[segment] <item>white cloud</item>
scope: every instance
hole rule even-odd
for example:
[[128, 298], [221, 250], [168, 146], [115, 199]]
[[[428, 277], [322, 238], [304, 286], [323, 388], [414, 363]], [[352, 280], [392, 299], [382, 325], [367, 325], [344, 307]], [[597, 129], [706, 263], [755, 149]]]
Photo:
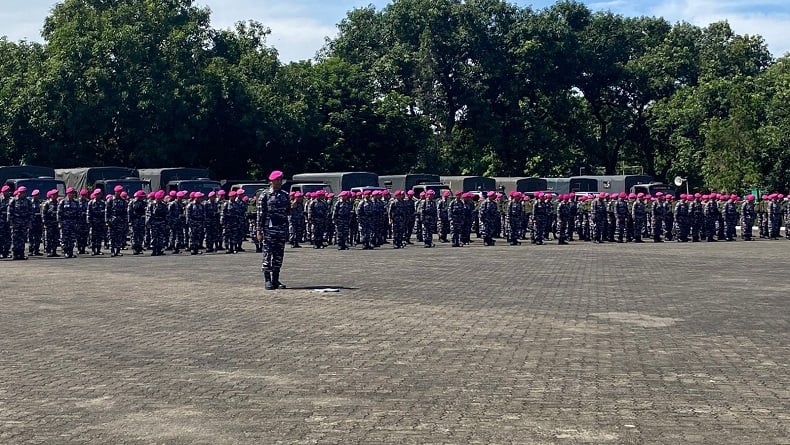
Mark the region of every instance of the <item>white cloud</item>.
[[653, 7], [650, 13], [657, 16], [661, 16], [670, 21], [685, 21], [698, 26], [704, 27], [714, 22], [726, 20], [737, 34], [759, 35], [763, 37], [770, 50], [775, 57], [781, 57], [790, 50], [790, 35], [787, 31], [790, 27], [790, 8], [785, 0], [758, 0], [747, 2], [732, 0], [672, 0], [661, 2]]

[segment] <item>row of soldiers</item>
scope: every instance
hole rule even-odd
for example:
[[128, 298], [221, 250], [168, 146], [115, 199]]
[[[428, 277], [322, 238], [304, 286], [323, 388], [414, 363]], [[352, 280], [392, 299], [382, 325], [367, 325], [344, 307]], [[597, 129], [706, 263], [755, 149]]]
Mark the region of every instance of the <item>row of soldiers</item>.
[[[103, 255], [102, 248], [109, 249], [112, 256], [119, 256], [130, 240], [133, 254], [138, 255], [146, 248], [152, 250], [152, 256], [163, 255], [166, 249], [178, 253], [187, 246], [192, 254], [199, 254], [204, 247], [208, 253], [224, 249], [226, 253], [240, 252], [246, 232], [249, 199], [243, 190], [231, 191], [226, 198], [224, 191], [212, 192], [205, 196], [199, 192], [188, 193], [184, 191], [167, 194], [163, 191], [148, 194], [138, 190], [131, 199], [120, 185], [115, 188], [114, 193], [106, 196], [98, 189], [89, 194], [86, 190], [67, 189], [65, 197], [61, 198], [57, 190], [50, 190], [42, 201], [39, 190], [33, 190], [29, 198], [25, 186], [17, 188], [11, 198], [9, 187], [3, 186], [0, 196], [0, 258], [26, 259], [24, 243], [28, 242], [28, 253], [36, 256], [59, 257], [57, 250], [60, 246], [67, 259], [86, 252], [89, 247], [92, 255]], [[40, 252], [43, 243], [44, 253]]]
[[[645, 238], [661, 241], [735, 240], [737, 224], [742, 227], [741, 238], [752, 240], [753, 225], [758, 224], [760, 237], [778, 239], [783, 220], [790, 221], [790, 207], [781, 194], [764, 195], [758, 203], [752, 194], [742, 200], [736, 195], [706, 194], [682, 195], [676, 200], [673, 195], [613, 194], [602, 193], [595, 196], [558, 195], [537, 192], [534, 197], [516, 192], [506, 196], [490, 191], [484, 198], [473, 192], [442, 193], [440, 197], [431, 189], [417, 196], [412, 192], [397, 191], [391, 197], [385, 189], [356, 193], [345, 191], [336, 196], [322, 191], [303, 195], [299, 192], [290, 194], [289, 237], [292, 248], [309, 241], [316, 250], [335, 243], [342, 251], [354, 246], [372, 249], [391, 242], [395, 249], [412, 243], [412, 235], [426, 247], [434, 247], [434, 236], [457, 247], [470, 243], [473, 232], [488, 245], [494, 245], [497, 238], [505, 238], [512, 246], [528, 239], [536, 245], [554, 237], [561, 245], [577, 239], [598, 242], [641, 242]], [[117, 257], [130, 240], [133, 254], [141, 254], [147, 247], [153, 256], [163, 255], [166, 249], [178, 253], [186, 247], [193, 254], [223, 250], [227, 253], [241, 252], [243, 239], [257, 228], [244, 190], [211, 192], [206, 196], [199, 192], [137, 192], [130, 199], [120, 186], [106, 197], [98, 189], [90, 194], [69, 188], [64, 198], [59, 198], [57, 190], [47, 192], [46, 200], [41, 200], [37, 189], [28, 198], [24, 187], [19, 187], [11, 198], [9, 189], [3, 187], [0, 197], [0, 258], [25, 259], [25, 242], [29, 242], [28, 253], [39, 256], [42, 242], [46, 256], [57, 257], [59, 245], [67, 258], [84, 253], [89, 246], [93, 255], [102, 255], [102, 245]], [[257, 252], [263, 245], [253, 237]]]
[[439, 240], [457, 246], [469, 243], [471, 233], [476, 233], [488, 245], [494, 245], [496, 238], [506, 238], [509, 244], [516, 245], [529, 238], [533, 244], [542, 244], [553, 236], [561, 245], [575, 239], [597, 242], [642, 242], [645, 237], [656, 242], [676, 240], [680, 242], [706, 240], [736, 240], [736, 226], [742, 226], [742, 239], [751, 240], [754, 224], [758, 225], [760, 237], [778, 239], [783, 220], [790, 220], [790, 207], [782, 194], [765, 195], [759, 203], [752, 194], [743, 199], [735, 195], [709, 194], [681, 195], [677, 200], [673, 195], [617, 194], [602, 193], [592, 196], [569, 194], [559, 195], [537, 192], [534, 197], [517, 192], [511, 193], [506, 200], [502, 194], [490, 192], [482, 199], [478, 194], [456, 192], [454, 198], [446, 190], [440, 198], [430, 191], [420, 194], [419, 199], [410, 192], [397, 191], [392, 198], [385, 189], [357, 193], [345, 192], [336, 198], [331, 194], [320, 191], [303, 196], [298, 193], [291, 193], [290, 239], [292, 248], [307, 240], [316, 248], [323, 248], [334, 241], [341, 250], [359, 243], [364, 250], [380, 246], [391, 239], [395, 248], [411, 243], [411, 234], [416, 233], [418, 241], [430, 248], [433, 244], [433, 234], [438, 234]]

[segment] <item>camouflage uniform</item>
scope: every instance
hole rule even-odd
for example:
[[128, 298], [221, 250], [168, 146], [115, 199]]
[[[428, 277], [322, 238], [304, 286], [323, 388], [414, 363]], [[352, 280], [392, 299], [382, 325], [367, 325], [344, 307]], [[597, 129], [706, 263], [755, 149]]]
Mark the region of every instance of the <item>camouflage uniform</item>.
[[632, 214], [633, 224], [633, 236], [634, 240], [638, 243], [642, 243], [643, 230], [644, 230], [646, 214], [647, 214], [645, 204], [641, 198], [634, 202], [631, 210]]
[[304, 240], [305, 228], [305, 205], [302, 199], [296, 199], [291, 206], [290, 218], [289, 223], [290, 243], [292, 248], [297, 248], [302, 247], [298, 244]]
[[591, 210], [593, 222], [593, 239], [595, 243], [601, 243], [606, 241], [606, 235], [607, 231], [606, 227], [607, 221], [607, 216], [606, 201], [601, 197], [596, 197], [591, 204]]
[[688, 203], [684, 200], [680, 200], [675, 206], [674, 213], [677, 229], [677, 242], [688, 242], [689, 238], [690, 220], [688, 208]]
[[422, 237], [425, 247], [434, 247], [433, 239], [433, 235], [436, 231], [438, 212], [436, 202], [434, 199], [428, 198], [422, 203], [420, 214], [420, 219], [422, 223]]
[[289, 215], [291, 208], [290, 200], [288, 194], [282, 190], [275, 190], [270, 188], [259, 195], [257, 206], [257, 217], [256, 221], [257, 231], [263, 235], [262, 269], [267, 283], [267, 289], [285, 288], [279, 281], [280, 270], [283, 264], [285, 245], [288, 240]]
[[571, 218], [570, 206], [566, 199], [564, 199], [559, 202], [557, 209], [557, 214], [558, 226], [557, 230], [558, 238], [558, 244], [563, 245], [568, 244], [567, 240], [568, 228], [571, 224], [568, 224], [572, 221]]
[[479, 212], [481, 225], [481, 232], [486, 246], [491, 246], [495, 245], [494, 237], [497, 231], [497, 227], [500, 217], [497, 203], [493, 200], [487, 199], [480, 204]]
[[782, 223], [782, 212], [781, 205], [775, 198], [768, 203], [767, 215], [768, 217], [768, 228], [769, 238], [773, 240], [780, 238], [780, 230]]
[[131, 229], [131, 241], [133, 254], [138, 255], [142, 253], [145, 233], [146, 213], [147, 203], [144, 198], [136, 198], [128, 203], [128, 213]]
[[375, 245], [380, 246], [387, 243], [387, 235], [389, 231], [387, 208], [387, 204], [383, 199], [383, 197], [379, 196], [374, 199], [375, 209]]
[[510, 245], [519, 245], [520, 236], [523, 230], [524, 210], [521, 199], [516, 198], [508, 201], [506, 212], [506, 220], [508, 228], [508, 241]]
[[43, 255], [41, 254], [40, 249], [42, 242], [44, 230], [43, 222], [40, 210], [42, 205], [42, 203], [36, 195], [32, 200], [34, 208], [34, 212], [31, 223], [31, 227], [29, 233], [29, 254], [37, 256]]
[[129, 221], [128, 214], [128, 204], [124, 199], [118, 196], [113, 196], [107, 202], [105, 219], [109, 227], [111, 254], [113, 256], [121, 256], [120, 251], [126, 241]]
[[57, 218], [61, 228], [61, 243], [63, 251], [67, 258], [73, 258], [76, 239], [77, 222], [80, 217], [80, 204], [75, 200], [68, 197], [58, 203]]
[[747, 200], [742, 203], [741, 209], [742, 229], [742, 235], [743, 239], [747, 241], [751, 241], [752, 239], [753, 226], [757, 215], [755, 210], [755, 206], [754, 202], [750, 200]]
[[368, 196], [365, 196], [358, 206], [357, 209], [357, 219], [359, 223], [361, 235], [361, 240], [364, 250], [368, 250], [373, 249], [374, 236], [373, 219], [375, 214], [374, 203]]
[[7, 219], [7, 215], [8, 207], [12, 198], [5, 192], [0, 195], [0, 258], [9, 258], [11, 247], [11, 229]]
[[551, 204], [540, 199], [537, 199], [533, 207], [533, 216], [535, 225], [533, 235], [533, 244], [542, 245], [543, 243], [547, 225], [549, 221], [549, 216]]
[[89, 228], [90, 236], [90, 242], [92, 255], [102, 255], [101, 250], [103, 242], [106, 236], [106, 210], [107, 204], [103, 197], [97, 196], [90, 200], [86, 208], [85, 220]]
[[42, 220], [45, 230], [45, 237], [44, 246], [47, 257], [58, 257], [57, 249], [60, 237], [60, 233], [57, 216], [58, 210], [58, 201], [54, 198], [48, 198], [42, 205], [41, 210]]
[[476, 205], [474, 201], [469, 198], [464, 199], [465, 210], [463, 220], [463, 224], [461, 234], [461, 242], [464, 244], [471, 244], [471, 235], [474, 222], [476, 214]]
[[666, 208], [663, 201], [659, 200], [653, 203], [651, 214], [652, 230], [652, 234], [654, 242], [662, 242], [663, 229], [662, 228], [665, 216], [664, 213]]
[[348, 199], [340, 199], [334, 203], [332, 214], [332, 218], [336, 232], [336, 238], [339, 251], [340, 250], [348, 250], [348, 245], [351, 216], [353, 212], [353, 205]]
[[406, 244], [412, 244], [411, 239], [412, 234], [415, 229], [416, 219], [416, 201], [412, 196], [408, 196], [405, 200], [407, 204], [406, 227]]
[[164, 249], [168, 241], [168, 234], [167, 230], [168, 218], [168, 205], [159, 198], [148, 205], [146, 213], [146, 225], [150, 227], [151, 235], [151, 246], [152, 252], [151, 256], [159, 256], [164, 255]]
[[712, 242], [716, 240], [714, 238], [716, 231], [716, 222], [718, 219], [718, 207], [714, 199], [709, 199], [705, 204], [703, 213], [705, 226], [704, 233], [708, 242]]
[[206, 218], [205, 207], [202, 202], [194, 201], [187, 205], [185, 213], [185, 219], [189, 232], [189, 250], [192, 255], [197, 255], [205, 237], [205, 224]]
[[438, 221], [439, 241], [444, 243], [449, 242], [447, 238], [450, 232], [450, 226], [448, 208], [449, 208], [450, 200], [448, 197], [443, 197], [437, 202], [438, 217]]
[[692, 241], [696, 242], [700, 240], [704, 234], [703, 228], [705, 219], [704, 211], [704, 207], [697, 197], [690, 204], [690, 210], [689, 208], [691, 223], [691, 231]]
[[628, 204], [624, 199], [620, 197], [616, 200], [614, 204], [614, 208], [616, 227], [617, 243], [623, 243], [625, 234], [627, 230], [627, 220], [629, 211]]
[[77, 223], [77, 230], [76, 241], [77, 249], [79, 254], [86, 254], [85, 250], [88, 245], [88, 242], [90, 230], [87, 220], [87, 209], [89, 200], [83, 196], [81, 196], [77, 201], [80, 206], [80, 217]]
[[403, 199], [397, 199], [390, 205], [389, 212], [389, 219], [392, 227], [393, 241], [393, 248], [401, 248], [405, 246], [406, 232], [406, 224], [409, 204], [407, 200]]
[[7, 213], [0, 216], [7, 219], [7, 223], [9, 224], [12, 231], [12, 248], [14, 260], [22, 260], [26, 259], [25, 252], [25, 244], [27, 240], [28, 232], [35, 210], [31, 201], [25, 197], [17, 196], [10, 201], [8, 205]]
[[183, 237], [182, 219], [184, 216], [184, 206], [180, 199], [175, 200], [170, 202], [168, 206], [168, 225], [170, 229], [170, 236], [168, 249], [172, 249], [174, 254], [180, 253], [180, 250], [184, 244], [185, 241]]
[[235, 252], [243, 252], [245, 251], [242, 246], [244, 235], [248, 229], [247, 221], [248, 205], [243, 199], [237, 198], [232, 204], [231, 209], [234, 214], [234, 220], [237, 221], [237, 228], [232, 234], [232, 247]]
[[312, 236], [311, 241], [315, 249], [324, 248], [324, 238], [327, 222], [329, 215], [329, 207], [327, 203], [324, 199], [316, 199], [311, 202], [308, 207], [308, 219]]
[[675, 218], [671, 199], [663, 202], [664, 211], [663, 209], [664, 221], [663, 220], [664, 231], [664, 236], [665, 240], [669, 241], [673, 241], [675, 237], [674, 222]]
[[725, 203], [723, 211], [723, 215], [725, 223], [725, 235], [727, 241], [735, 241], [737, 236], [736, 228], [738, 220], [738, 212], [737, 207], [734, 201], [731, 199]]
[[465, 226], [466, 206], [462, 198], [458, 197], [451, 201], [448, 207], [448, 214], [450, 225], [452, 244], [453, 247], [461, 247], [463, 238], [463, 231]]
[[215, 197], [213, 197], [204, 203], [204, 208], [206, 216], [206, 247], [206, 252], [214, 252], [215, 250], [221, 242], [220, 216], [219, 205]]

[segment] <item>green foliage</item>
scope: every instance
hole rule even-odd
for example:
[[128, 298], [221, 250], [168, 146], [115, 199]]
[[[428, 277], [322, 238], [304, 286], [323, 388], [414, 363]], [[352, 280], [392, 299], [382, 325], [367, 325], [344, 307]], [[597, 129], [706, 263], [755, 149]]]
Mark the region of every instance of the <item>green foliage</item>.
[[65, 0], [54, 7], [43, 28], [44, 45], [0, 39], [0, 164], [26, 162], [62, 167], [113, 164], [143, 167], [184, 165], [209, 167], [216, 177], [258, 176], [275, 167], [291, 172], [322, 170], [372, 170], [382, 174], [427, 171], [446, 174], [556, 176], [601, 170], [614, 174], [624, 165], [639, 165], [660, 181], [679, 175], [688, 178], [693, 188], [739, 191], [758, 185], [765, 189], [790, 188], [790, 64], [787, 59], [773, 60], [761, 37], [736, 35], [725, 21], [702, 27], [651, 17], [625, 17], [607, 12], [593, 12], [581, 3], [567, 0], [537, 11], [500, 0], [395, 0], [380, 11], [371, 6], [352, 10], [338, 25], [339, 35], [328, 42], [315, 60], [281, 65], [275, 49], [267, 45], [268, 29], [258, 22], [238, 23], [232, 30], [210, 28], [210, 11], [187, 0]]

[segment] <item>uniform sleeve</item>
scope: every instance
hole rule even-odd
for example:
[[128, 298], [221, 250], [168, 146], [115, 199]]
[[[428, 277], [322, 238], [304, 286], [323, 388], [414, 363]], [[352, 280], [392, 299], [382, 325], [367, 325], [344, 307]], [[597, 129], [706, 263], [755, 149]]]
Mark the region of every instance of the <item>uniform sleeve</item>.
[[268, 193], [264, 192], [259, 196], [257, 205], [256, 226], [258, 231], [262, 232], [264, 229], [268, 213]]

